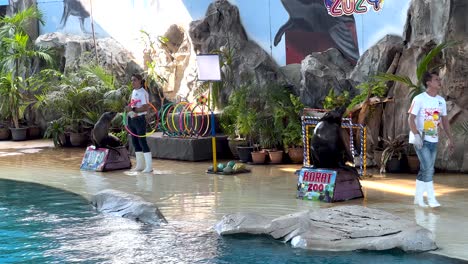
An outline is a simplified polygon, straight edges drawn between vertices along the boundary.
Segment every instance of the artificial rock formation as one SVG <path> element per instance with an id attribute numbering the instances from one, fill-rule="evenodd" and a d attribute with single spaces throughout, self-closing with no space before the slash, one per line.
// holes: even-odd
<path id="1" fill-rule="evenodd" d="M 300 88 L 297 92 L 300 96 L 303 103 L 307 106 L 314 108 L 323 108 L 322 104 L 330 89 L 335 89 L 335 94 L 340 94 L 345 91 L 347 91 L 352 93 L 354 89 L 347 77 L 353 69 L 353 65 L 345 58 L 341 52 L 336 49 L 332 48 L 324 52 L 315 52 L 305 58 L 301 64 L 301 84 Z"/>
<path id="2" fill-rule="evenodd" d="M 35 42 L 37 45 L 52 48 L 56 53 L 60 59 L 60 68 L 65 72 L 73 72 L 78 70 L 82 66 L 96 61 L 95 45 L 92 37 L 88 36 L 69 35 L 57 32 L 39 35 Z M 141 72 L 142 68 L 135 62 L 132 54 L 112 38 L 101 38 L 96 40 L 97 54 L 99 64 L 110 71 L 123 83 L 127 83 L 131 74 L 135 72 Z"/>
<path id="3" fill-rule="evenodd" d="M 374 76 L 388 71 L 395 60 L 397 64 L 403 49 L 403 40 L 401 36 L 387 35 L 374 45 L 367 50 L 359 59 L 358 63 L 348 77 L 356 85 L 367 81 Z M 380 163 L 374 156 L 374 151 L 378 144 L 378 139 L 380 135 L 382 116 L 384 104 L 376 104 L 372 110 L 371 117 L 366 120 L 367 132 L 367 165 L 372 166 Z M 395 73 L 391 69 L 389 73 Z"/>
<path id="4" fill-rule="evenodd" d="M 430 66 L 442 65 L 439 72 L 442 82 L 442 89 L 441 94 L 448 102 L 448 117 L 452 126 L 468 120 L 468 93 L 465 93 L 468 82 L 466 78 L 468 71 L 466 64 L 468 60 L 468 29 L 465 15 L 468 11 L 468 6 L 464 0 L 422 1 L 412 0 L 409 10 L 404 35 L 404 41 L 406 45 L 403 50 L 401 58 L 397 68 L 396 74 L 409 76 L 416 83 L 416 68 L 422 57 L 438 44 L 445 42 L 458 41 L 458 44 L 444 50 L 440 56 Z M 383 116 L 384 136 L 391 136 L 408 133 L 407 114 L 410 104 L 410 100 L 408 87 L 400 83 L 395 83 L 389 94 L 394 97 L 395 103 L 387 103 Z M 451 156 L 447 155 L 446 138 L 442 132 L 437 156 L 436 167 L 453 171 L 468 172 L 468 143 L 463 136 L 455 136 L 455 153 Z"/>
<path id="5" fill-rule="evenodd" d="M 411 252 L 429 251 L 437 249 L 432 233 L 428 230 L 412 222 L 383 211 L 360 206 L 341 206 L 313 211 L 306 211 L 277 218 L 271 221 L 260 215 L 253 213 L 241 213 L 226 215 L 215 227 L 216 231 L 221 235 L 237 234 L 241 233 L 248 234 L 265 234 L 277 239 L 281 239 L 286 242 L 290 241 L 293 247 L 315 250 L 345 251 L 358 250 L 386 250 L 396 248 Z"/>
<path id="6" fill-rule="evenodd" d="M 397 53 L 401 53 L 403 49 L 403 41 L 402 37 L 393 35 L 387 35 L 374 45 L 365 51 L 361 56 L 357 64 L 354 68 L 350 74 L 349 78 L 358 83 L 366 82 L 369 78 L 378 74 L 387 72 L 388 69 Z"/>
<path id="7" fill-rule="evenodd" d="M 234 85 L 226 85 L 221 91 L 221 101 L 225 103 L 234 86 L 246 83 L 254 83 L 259 88 L 271 82 L 284 83 L 285 81 L 283 75 L 281 74 L 278 66 L 265 50 L 264 50 L 256 43 L 249 39 L 241 22 L 238 8 L 234 5 L 230 4 L 228 0 L 217 0 L 209 5 L 204 18 L 191 23 L 189 32 L 194 48 L 197 53 L 205 54 L 210 53 L 216 50 L 223 50 L 227 52 L 231 49 L 233 54 L 232 59 L 232 65 L 222 67 L 225 77 L 229 74 L 232 78 L 224 78 L 224 81 L 232 83 Z M 229 72 L 233 73 L 231 76 Z"/>
<path id="8" fill-rule="evenodd" d="M 167 223 L 166 219 L 155 205 L 145 201 L 140 197 L 115 190 L 109 190 L 100 191 L 91 198 L 91 204 L 96 207 L 97 210 L 104 213 L 118 216 L 126 218 L 145 223 L 146 224 L 159 225 L 162 223 Z"/>
<path id="9" fill-rule="evenodd" d="M 180 96 L 193 102 L 193 94 L 197 85 L 196 58 L 190 38 L 182 26 L 175 25 L 171 25 L 163 36 L 168 40 L 163 44 L 159 44 L 157 48 L 153 49 L 147 47 L 144 52 L 144 64 L 145 70 L 148 70 L 148 63 L 154 62 L 156 66 L 156 72 L 168 82 L 159 82 L 165 98 L 172 100 L 177 99 L 176 97 Z"/>

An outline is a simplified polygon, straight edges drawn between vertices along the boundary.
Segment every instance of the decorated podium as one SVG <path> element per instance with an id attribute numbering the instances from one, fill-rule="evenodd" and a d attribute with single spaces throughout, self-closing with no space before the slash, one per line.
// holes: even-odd
<path id="1" fill-rule="evenodd" d="M 357 173 L 342 169 L 317 169 L 309 167 L 304 167 L 298 171 L 297 198 L 299 199 L 316 201 L 331 202 L 343 201 L 358 198 L 362 198 L 363 194 Z"/>
<path id="2" fill-rule="evenodd" d="M 82 170 L 99 171 L 109 171 L 123 169 L 127 169 L 131 168 L 131 163 L 127 149 L 123 146 L 114 148 L 116 150 L 105 148 L 95 148 L 95 146 L 89 146 L 86 150 L 85 154 L 82 161 L 80 169 Z"/>

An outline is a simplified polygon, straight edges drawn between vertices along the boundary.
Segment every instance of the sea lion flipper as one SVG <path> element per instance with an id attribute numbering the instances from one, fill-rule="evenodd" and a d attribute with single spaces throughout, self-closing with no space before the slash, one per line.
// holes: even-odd
<path id="1" fill-rule="evenodd" d="M 292 24 L 291 20 L 288 20 L 284 25 L 280 27 L 280 28 L 276 34 L 274 40 L 274 46 L 278 46 L 277 45 L 281 40 L 283 35 L 286 31 L 287 30 L 292 27 L 293 23 Z"/>

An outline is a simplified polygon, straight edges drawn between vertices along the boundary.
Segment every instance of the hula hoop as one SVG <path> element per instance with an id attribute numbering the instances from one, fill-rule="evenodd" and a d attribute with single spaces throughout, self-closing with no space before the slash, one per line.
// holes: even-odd
<path id="1" fill-rule="evenodd" d="M 169 132 L 165 122 L 164 121 L 165 114 L 168 109 L 168 108 L 174 103 L 170 102 L 161 107 L 161 111 L 159 113 L 159 117 L 161 121 L 160 123 L 161 127 L 161 129 L 163 132 L 163 133 L 168 135 L 168 131 Z"/>
<path id="2" fill-rule="evenodd" d="M 138 135 L 132 132 L 129 128 L 127 122 L 127 116 L 128 116 L 126 111 L 123 112 L 123 124 L 127 132 L 133 136 L 138 137 L 147 137 L 151 135 L 156 131 L 156 127 L 158 126 L 159 120 L 158 110 L 156 109 L 154 105 L 149 102 L 148 101 L 148 105 L 150 105 L 153 109 L 155 111 L 156 117 L 156 123 L 152 131 L 148 132 L 144 135 Z"/>
<path id="3" fill-rule="evenodd" d="M 198 106 L 201 110 L 201 124 L 196 134 L 197 138 L 199 136 L 206 136 L 210 131 L 210 123 L 209 108 L 205 105 L 198 105 L 194 108 L 193 112 Z M 205 117 L 206 119 L 206 127 L 203 133 L 202 132 L 203 126 L 205 122 Z M 204 107 L 208 108 L 206 114 L 205 113 L 204 109 L 206 108 Z"/>
<path id="4" fill-rule="evenodd" d="M 184 112 L 183 125 L 184 129 L 184 133 L 187 132 L 186 136 L 192 136 L 193 134 L 194 126 L 196 127 L 198 123 L 198 121 L 196 117 L 194 119 L 192 104 L 189 104 L 185 107 Z M 182 126 L 181 121 L 180 119 L 179 122 L 179 126 Z M 187 120 L 191 121 L 190 122 L 189 124 Z"/>

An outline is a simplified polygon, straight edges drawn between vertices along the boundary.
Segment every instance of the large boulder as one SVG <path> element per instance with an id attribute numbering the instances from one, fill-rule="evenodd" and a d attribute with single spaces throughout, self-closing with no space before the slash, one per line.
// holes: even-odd
<path id="1" fill-rule="evenodd" d="M 429 230 L 422 227 L 413 222 L 383 211 L 360 206 L 342 206 L 312 211 L 306 211 L 277 218 L 271 221 L 260 215 L 253 213 L 246 214 L 238 213 L 225 216 L 215 227 L 218 234 L 225 235 L 242 233 L 247 234 L 265 234 L 277 239 L 281 239 L 286 242 L 290 241 L 292 246 L 302 248 L 314 250 L 346 251 L 359 250 L 387 250 L 397 248 L 405 251 L 416 252 L 433 250 L 437 249 L 433 235 Z"/>
<path id="2" fill-rule="evenodd" d="M 448 102 L 448 117 L 452 126 L 462 122 L 468 120 L 468 93 L 466 93 L 468 69 L 465 64 L 468 58 L 468 29 L 465 15 L 468 10 L 464 0 L 447 0 L 443 1 L 412 1 L 409 10 L 404 35 L 405 46 L 397 70 L 397 74 L 409 76 L 416 83 L 416 67 L 423 57 L 436 45 L 444 42 L 459 41 L 458 45 L 445 49 L 441 55 L 435 59 L 434 65 L 442 64 L 439 72 L 442 80 L 442 89 L 441 94 Z M 409 130 L 407 122 L 407 111 L 411 103 L 408 87 L 400 83 L 395 83 L 390 92 L 396 102 L 387 104 L 383 115 L 384 135 L 392 137 L 401 134 L 407 134 Z M 441 133 L 436 164 L 437 168 L 464 172 L 468 172 L 468 143 L 462 135 L 455 136 L 455 153 L 450 158 L 447 154 L 446 137 Z"/>
<path id="3" fill-rule="evenodd" d="M 96 62 L 96 53 L 100 65 L 107 69 L 115 75 L 120 82 L 124 83 L 128 83 L 131 74 L 144 70 L 135 62 L 133 55 L 122 46 L 122 45 L 112 38 L 100 38 L 96 39 L 96 46 L 91 36 L 72 35 L 57 32 L 40 35 L 34 43 L 38 46 L 48 47 L 54 50 L 58 57 L 60 62 L 60 67 L 65 73 L 77 71 L 81 66 Z"/>
<path id="4" fill-rule="evenodd" d="M 221 90 L 221 102 L 225 103 L 233 88 L 242 84 L 253 82 L 257 87 L 261 87 L 272 82 L 276 82 L 285 83 L 284 78 L 280 71 L 278 66 L 265 50 L 264 50 L 256 43 L 249 39 L 241 22 L 238 8 L 234 5 L 230 4 L 228 0 L 217 0 L 210 4 L 203 19 L 191 22 L 189 33 L 196 52 L 202 54 L 212 53 L 217 50 L 222 50 L 226 53 L 230 53 L 230 60 L 232 60 L 230 66 L 221 69 L 225 74 L 224 82 L 231 82 Z"/>
<path id="5" fill-rule="evenodd" d="M 305 58 L 301 64 L 301 85 L 299 91 L 296 91 L 300 96 L 303 103 L 307 106 L 314 108 L 323 108 L 323 101 L 327 95 L 330 89 L 334 89 L 336 94 L 340 94 L 345 91 L 353 93 L 354 89 L 353 86 L 347 77 L 353 69 L 353 65 L 345 58 L 341 52 L 336 49 L 332 48 L 322 52 L 315 52 Z"/>
<path id="6" fill-rule="evenodd" d="M 146 224 L 159 225 L 162 223 L 167 223 L 166 219 L 155 205 L 144 200 L 140 197 L 115 190 L 109 190 L 100 191 L 91 198 L 91 204 L 96 207 L 97 210 L 104 213 L 118 216 L 126 218 L 145 223 Z"/>
<path id="7" fill-rule="evenodd" d="M 403 49 L 403 41 L 402 37 L 393 35 L 387 35 L 374 45 L 364 52 L 359 59 L 358 63 L 350 74 L 349 78 L 358 83 L 361 83 L 369 80 L 369 78 L 377 74 L 386 72 L 390 66 L 394 58 L 397 53 L 401 53 Z"/>

